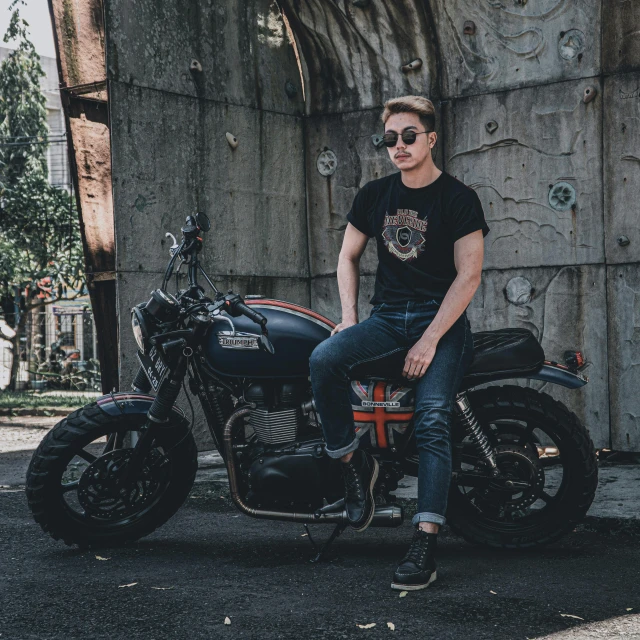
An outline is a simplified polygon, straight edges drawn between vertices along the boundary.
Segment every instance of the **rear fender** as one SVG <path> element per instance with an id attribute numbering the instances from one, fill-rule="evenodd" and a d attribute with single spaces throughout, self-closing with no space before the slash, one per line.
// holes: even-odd
<path id="1" fill-rule="evenodd" d="M 540 380 L 554 384 L 558 384 L 565 387 L 574 389 L 582 387 L 588 383 L 588 377 L 578 371 L 572 371 L 567 366 L 551 361 L 544 361 L 540 368 L 534 371 L 528 373 L 498 372 L 480 376 L 469 376 L 464 379 L 462 387 L 466 390 L 490 382 L 513 379 L 529 379 Z"/>
<path id="2" fill-rule="evenodd" d="M 119 392 L 105 395 L 97 399 L 96 403 L 102 411 L 112 416 L 129 415 L 142 415 L 146 416 L 154 400 L 154 397 L 146 394 L 125 392 Z M 187 419 L 185 413 L 178 407 L 175 404 L 172 409 L 170 423 L 174 424 L 178 424 Z"/>

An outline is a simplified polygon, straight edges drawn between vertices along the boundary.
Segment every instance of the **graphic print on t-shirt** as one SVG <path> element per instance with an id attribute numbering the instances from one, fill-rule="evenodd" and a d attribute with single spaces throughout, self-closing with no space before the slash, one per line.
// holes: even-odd
<path id="1" fill-rule="evenodd" d="M 382 238 L 389 252 L 401 260 L 406 261 L 413 261 L 424 251 L 426 239 L 424 234 L 427 229 L 427 219 L 423 220 L 418 217 L 418 212 L 408 209 L 398 209 L 395 215 L 391 215 L 387 212 L 384 218 Z"/>

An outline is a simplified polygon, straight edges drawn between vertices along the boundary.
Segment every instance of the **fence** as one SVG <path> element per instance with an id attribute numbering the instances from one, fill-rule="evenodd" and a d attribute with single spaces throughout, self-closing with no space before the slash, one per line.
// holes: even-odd
<path id="1" fill-rule="evenodd" d="M 17 353 L 18 363 L 15 390 L 20 391 L 33 390 L 37 391 L 58 390 L 85 391 L 100 390 L 100 375 L 94 323 L 88 300 L 79 299 L 67 304 L 64 300 L 29 313 L 24 328 L 19 336 Z M 10 341 L 0 339 L 0 389 L 9 386 L 14 355 Z M 4 336 L 12 332 L 5 327 Z"/>

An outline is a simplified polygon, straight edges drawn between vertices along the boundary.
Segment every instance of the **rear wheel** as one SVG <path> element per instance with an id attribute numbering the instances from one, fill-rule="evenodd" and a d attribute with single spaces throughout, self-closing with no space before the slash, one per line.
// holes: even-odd
<path id="1" fill-rule="evenodd" d="M 193 484 L 197 467 L 197 449 L 186 419 L 179 420 L 173 413 L 171 427 L 158 429 L 153 446 L 136 477 L 126 484 L 122 482 L 132 452 L 129 443 L 142 433 L 146 420 L 144 415 L 108 415 L 94 403 L 76 411 L 60 422 L 46 436 L 34 454 L 27 475 L 27 498 L 32 513 L 45 532 L 69 545 L 90 546 L 118 545 L 147 535 L 166 522 L 184 502 Z"/>
<path id="2" fill-rule="evenodd" d="M 506 490 L 504 486 L 468 487 L 461 484 L 451 484 L 447 519 L 452 529 L 470 542 L 499 548 L 527 548 L 551 543 L 572 529 L 586 514 L 593 500 L 598 482 L 597 461 L 593 444 L 587 430 L 567 407 L 544 393 L 516 386 L 488 387 L 468 394 L 474 413 L 496 447 L 498 467 L 502 473 L 528 485 L 524 490 Z M 483 469 L 473 446 L 469 443 L 464 448 L 462 469 Z"/>

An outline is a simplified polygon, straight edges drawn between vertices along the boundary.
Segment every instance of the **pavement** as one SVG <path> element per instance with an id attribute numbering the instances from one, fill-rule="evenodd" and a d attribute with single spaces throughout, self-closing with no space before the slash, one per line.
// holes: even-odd
<path id="1" fill-rule="evenodd" d="M 402 595 L 388 588 L 395 565 L 406 549 L 412 531 L 408 523 L 397 529 L 369 529 L 360 535 L 348 530 L 336 541 L 330 562 L 317 565 L 308 562 L 313 552 L 302 526 L 251 519 L 237 513 L 228 498 L 225 472 L 217 453 L 201 454 L 199 478 L 189 499 L 169 523 L 144 540 L 121 548 L 82 552 L 51 539 L 31 520 L 23 490 L 25 468 L 33 449 L 56 419 L 39 418 L 28 423 L 20 417 L 20 423 L 2 418 L 0 425 L 0 640 L 136 638 L 253 638 L 260 639 L 301 638 L 542 638 L 640 638 L 640 536 L 638 495 L 639 465 L 602 465 L 597 499 L 586 521 L 560 541 L 537 551 L 505 552 L 472 547 L 446 529 L 439 538 L 438 579 L 428 590 Z M 311 534 L 322 540 L 331 529 L 315 525 Z M 409 498 L 415 488 L 407 481 L 398 493 Z"/>

